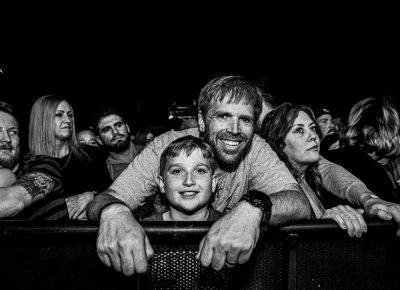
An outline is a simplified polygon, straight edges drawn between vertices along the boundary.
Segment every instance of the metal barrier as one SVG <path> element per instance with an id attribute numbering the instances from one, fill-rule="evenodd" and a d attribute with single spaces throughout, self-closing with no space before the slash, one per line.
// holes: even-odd
<path id="1" fill-rule="evenodd" d="M 395 234 L 398 227 L 395 223 L 378 220 L 367 220 L 368 232 L 361 238 L 351 238 L 331 220 L 309 220 L 282 227 L 273 227 L 263 228 L 258 244 L 249 262 L 231 269 L 216 271 L 202 266 L 194 257 L 197 252 L 199 242 L 211 226 L 211 222 L 141 222 L 155 251 L 155 257 L 150 260 L 147 274 L 128 277 L 103 265 L 97 256 L 96 247 L 97 224 L 82 222 L 59 223 L 51 222 L 30 222 L 3 220 L 0 224 L 0 272 L 3 289 L 400 289 L 400 240 Z"/>

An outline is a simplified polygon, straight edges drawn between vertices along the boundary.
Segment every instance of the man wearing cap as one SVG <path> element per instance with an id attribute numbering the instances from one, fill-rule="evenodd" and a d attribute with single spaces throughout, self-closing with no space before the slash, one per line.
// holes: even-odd
<path id="1" fill-rule="evenodd" d="M 334 123 L 331 112 L 325 108 L 318 108 L 314 110 L 315 117 L 320 128 L 322 133 L 321 147 L 320 150 L 322 154 L 327 151 L 335 149 L 339 147 L 339 134 L 337 128 Z"/>

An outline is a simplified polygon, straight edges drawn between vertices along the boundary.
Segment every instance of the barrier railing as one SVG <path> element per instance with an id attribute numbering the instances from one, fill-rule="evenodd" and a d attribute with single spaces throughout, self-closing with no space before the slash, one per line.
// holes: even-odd
<path id="1" fill-rule="evenodd" d="M 150 260 L 147 274 L 128 277 L 102 264 L 97 255 L 96 248 L 97 224 L 85 222 L 74 222 L 64 223 L 46 222 L 0 221 L 0 272 L 4 289 L 400 289 L 400 238 L 395 237 L 398 227 L 395 223 L 372 219 L 367 221 L 368 231 L 362 238 L 351 238 L 331 220 L 308 220 L 281 227 L 262 227 L 260 238 L 251 258 L 247 263 L 219 271 L 204 267 L 194 258 L 197 252 L 199 242 L 209 229 L 211 222 L 141 222 L 155 251 L 154 257 Z"/>

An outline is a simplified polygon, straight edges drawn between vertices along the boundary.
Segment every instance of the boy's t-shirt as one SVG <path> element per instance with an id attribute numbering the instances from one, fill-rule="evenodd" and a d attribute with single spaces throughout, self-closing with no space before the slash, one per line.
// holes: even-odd
<path id="1" fill-rule="evenodd" d="M 206 221 L 215 221 L 217 220 L 224 215 L 223 213 L 219 211 L 212 208 L 208 208 L 209 212 L 209 215 Z M 164 221 L 163 217 L 163 213 L 158 213 L 154 215 L 144 219 L 141 221 Z"/>

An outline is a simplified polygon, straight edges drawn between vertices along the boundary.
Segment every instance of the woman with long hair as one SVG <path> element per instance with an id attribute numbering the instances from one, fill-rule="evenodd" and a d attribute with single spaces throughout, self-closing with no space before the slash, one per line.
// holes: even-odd
<path id="1" fill-rule="evenodd" d="M 261 134 L 285 164 L 296 179 L 308 198 L 316 218 L 333 218 L 342 229 L 347 229 L 349 235 L 361 236 L 362 232 L 366 232 L 366 225 L 362 215 L 364 211 L 371 216 L 376 215 L 384 219 L 390 219 L 393 215 L 398 223 L 400 220 L 400 205 L 384 201 L 372 193 L 361 181 L 352 184 L 352 189 L 345 185 L 347 179 L 357 179 L 342 168 L 346 174 L 342 174 L 340 181 L 336 175 L 327 175 L 320 167 L 320 163 L 330 163 L 319 154 L 321 133 L 311 109 L 306 106 L 289 103 L 284 103 L 268 113 L 263 122 Z M 352 191 L 351 198 L 347 195 Z M 335 200 L 334 196 L 342 198 Z M 350 203 L 359 209 L 354 209 Z"/>
<path id="2" fill-rule="evenodd" d="M 30 152 L 33 156 L 40 155 L 44 155 L 52 157 L 59 163 L 62 177 L 63 196 L 44 200 L 42 204 L 38 204 L 44 209 L 40 213 L 45 219 L 49 215 L 53 215 L 54 219 L 62 219 L 66 218 L 75 219 L 86 219 L 86 206 L 93 198 L 96 193 L 105 189 L 111 184 L 111 180 L 108 174 L 107 169 L 103 160 L 96 149 L 89 146 L 82 146 L 78 144 L 75 129 L 74 114 L 72 106 L 65 98 L 53 95 L 46 95 L 37 99 L 31 110 L 29 128 L 29 148 Z"/>

